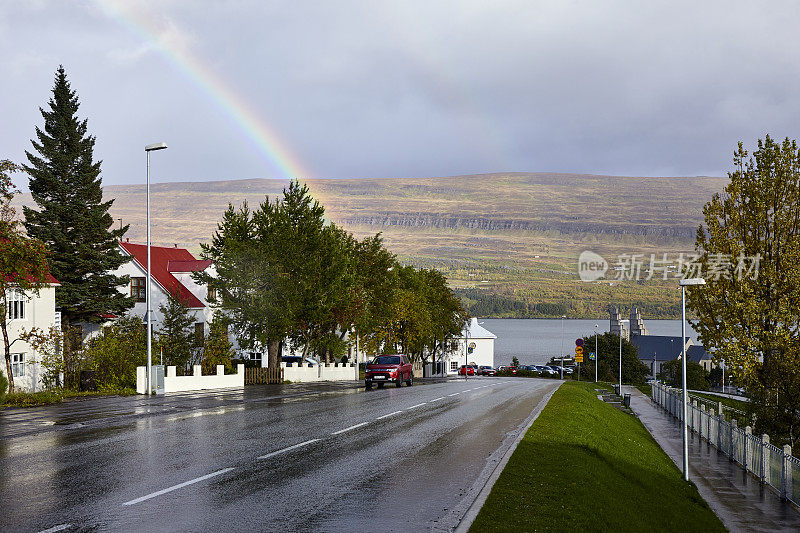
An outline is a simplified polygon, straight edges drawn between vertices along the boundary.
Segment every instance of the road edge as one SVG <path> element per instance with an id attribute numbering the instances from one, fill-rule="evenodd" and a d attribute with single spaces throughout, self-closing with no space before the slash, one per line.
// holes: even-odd
<path id="1" fill-rule="evenodd" d="M 470 491 L 471 492 L 483 483 L 482 487 L 468 507 L 458 523 L 452 530 L 456 533 L 466 533 L 469 529 L 483 506 L 497 480 L 519 444 L 539 415 L 547 405 L 554 394 L 564 382 L 563 381 L 545 395 L 529 416 L 517 429 L 517 434 L 513 441 L 507 449 L 502 457 L 493 468 L 489 476 L 483 482 L 480 476 Z"/>

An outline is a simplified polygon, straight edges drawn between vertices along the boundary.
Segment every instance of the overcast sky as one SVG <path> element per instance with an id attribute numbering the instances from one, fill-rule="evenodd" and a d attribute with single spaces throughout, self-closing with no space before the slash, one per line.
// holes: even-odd
<path id="1" fill-rule="evenodd" d="M 760 136 L 800 138 L 800 40 L 797 36 L 800 2 L 537 2 L 533 1 L 289 1 L 245 0 L 222 2 L 159 0 L 117 2 L 0 0 L 0 157 L 22 161 L 41 118 L 37 107 L 46 105 L 57 66 L 62 63 L 81 102 L 80 113 L 97 139 L 95 157 L 101 160 L 105 185 L 144 181 L 144 144 L 165 140 L 170 149 L 152 155 L 153 181 L 190 181 L 267 177 L 418 177 L 506 171 L 555 171 L 629 175 L 726 175 L 737 140 L 752 146 Z"/>

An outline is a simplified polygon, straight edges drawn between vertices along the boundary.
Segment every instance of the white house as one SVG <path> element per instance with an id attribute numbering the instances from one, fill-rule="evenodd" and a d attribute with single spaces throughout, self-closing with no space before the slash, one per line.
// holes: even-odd
<path id="1" fill-rule="evenodd" d="M 197 260 L 186 248 L 151 246 L 151 307 L 153 311 L 153 329 L 157 330 L 163 317 L 159 307 L 168 303 L 168 295 L 177 296 L 194 317 L 196 335 L 201 336 L 208 333 L 208 327 L 214 312 L 208 305 L 208 291 L 206 286 L 197 284 L 191 277 L 192 272 L 202 271 L 211 268 L 211 260 Z M 143 244 L 137 244 L 126 241 L 118 243 L 122 253 L 133 259 L 112 272 L 117 276 L 126 275 L 130 277 L 129 285 L 119 289 L 135 298 L 135 306 L 128 311 L 129 315 L 146 318 L 147 247 Z M 87 325 L 83 326 L 98 329 L 100 326 Z M 88 332 L 84 328 L 84 334 L 94 332 Z"/>
<path id="2" fill-rule="evenodd" d="M 14 289 L 10 289 L 8 294 L 7 321 L 13 377 L 15 389 L 34 392 L 42 388 L 41 382 L 43 370 L 40 364 L 41 360 L 40 354 L 33 350 L 27 343 L 19 338 L 22 333 L 37 328 L 46 332 L 53 326 L 60 328 L 60 313 L 56 312 L 55 297 L 55 287 L 59 285 L 58 281 L 48 274 L 47 284 L 40 288 L 37 293 L 31 290 L 25 291 Z M 0 371 L 6 375 L 6 365 L 3 359 Z"/>
<path id="3" fill-rule="evenodd" d="M 464 328 L 460 337 L 453 339 L 454 347 L 444 357 L 446 364 L 446 370 L 448 374 L 456 374 L 460 366 L 466 364 L 475 364 L 479 366 L 494 366 L 494 340 L 498 337 L 479 324 L 477 318 L 471 318 L 468 326 Z"/>

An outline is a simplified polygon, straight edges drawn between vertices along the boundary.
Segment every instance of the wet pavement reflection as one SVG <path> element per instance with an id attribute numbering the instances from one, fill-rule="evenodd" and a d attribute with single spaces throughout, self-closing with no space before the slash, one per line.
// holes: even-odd
<path id="1" fill-rule="evenodd" d="M 517 429 L 556 383 L 549 379 L 477 378 L 365 391 L 354 383 L 262 386 L 242 390 L 154 397 L 104 398 L 27 411 L 16 410 L 0 413 L 0 513 L 3 530 L 38 531 L 63 524 L 66 530 L 229 531 L 368 531 L 447 530 L 454 525 L 454 512 L 487 467 L 487 459 L 507 442 L 509 433 Z"/>

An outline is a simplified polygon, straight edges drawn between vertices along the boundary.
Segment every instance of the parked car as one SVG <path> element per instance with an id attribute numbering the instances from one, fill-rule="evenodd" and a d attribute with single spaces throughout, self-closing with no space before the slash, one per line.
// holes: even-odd
<path id="1" fill-rule="evenodd" d="M 374 382 L 381 388 L 385 382 L 394 382 L 399 389 L 404 381 L 409 386 L 413 386 L 413 367 L 408 358 L 404 355 L 384 355 L 375 357 L 365 368 L 365 383 L 366 389 L 371 389 Z"/>
<path id="2" fill-rule="evenodd" d="M 479 369 L 478 373 L 479 375 L 490 376 L 495 376 L 497 372 L 496 371 L 492 366 L 480 366 Z"/>
<path id="3" fill-rule="evenodd" d="M 281 356 L 281 362 L 289 364 L 296 365 L 302 361 L 304 365 L 312 366 L 313 367 L 318 363 L 313 359 L 307 356 L 304 360 L 301 356 Z"/>
<path id="4" fill-rule="evenodd" d="M 516 375 L 519 369 L 515 366 L 510 366 L 506 368 L 506 371 L 511 373 L 512 375 Z"/>
<path id="5" fill-rule="evenodd" d="M 469 365 L 461 365 L 461 366 L 458 371 L 458 375 L 465 375 L 470 376 L 474 376 L 475 374 L 475 369 L 473 366 Z"/>
<path id="6" fill-rule="evenodd" d="M 540 373 L 546 374 L 549 375 L 555 375 L 559 373 L 551 367 L 546 365 L 542 365 L 541 368 L 542 369 Z"/>

